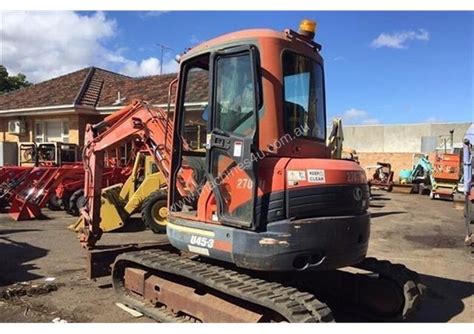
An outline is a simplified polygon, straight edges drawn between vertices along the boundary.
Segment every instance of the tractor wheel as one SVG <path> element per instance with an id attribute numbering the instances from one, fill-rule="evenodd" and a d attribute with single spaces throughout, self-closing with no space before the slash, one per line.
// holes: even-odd
<path id="1" fill-rule="evenodd" d="M 142 219 L 145 225 L 151 230 L 155 233 L 166 233 L 167 215 L 167 196 L 166 192 L 162 191 L 155 191 L 148 196 L 143 202 L 141 211 Z"/>
<path id="2" fill-rule="evenodd" d="M 50 197 L 47 205 L 50 210 L 54 211 L 58 211 L 62 210 L 62 207 L 56 194 L 52 194 Z"/>
<path id="3" fill-rule="evenodd" d="M 69 210 L 68 213 L 74 216 L 79 216 L 80 213 L 79 210 L 81 208 L 85 205 L 86 201 L 84 195 L 84 190 L 82 189 L 77 189 L 71 196 L 69 200 L 69 204 L 68 206 Z"/>

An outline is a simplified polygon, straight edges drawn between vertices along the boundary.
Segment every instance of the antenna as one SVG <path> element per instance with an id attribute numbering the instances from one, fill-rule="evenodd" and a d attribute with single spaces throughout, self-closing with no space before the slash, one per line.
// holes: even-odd
<path id="1" fill-rule="evenodd" d="M 163 54 L 164 50 L 174 50 L 172 48 L 160 43 L 157 43 L 157 44 L 160 48 L 160 75 L 164 74 L 163 73 Z"/>

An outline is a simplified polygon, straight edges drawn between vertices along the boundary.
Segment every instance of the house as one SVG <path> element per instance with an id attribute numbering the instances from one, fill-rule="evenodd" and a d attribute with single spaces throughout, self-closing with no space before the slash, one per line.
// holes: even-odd
<path id="1" fill-rule="evenodd" d="M 136 78 L 116 73 L 95 67 L 90 67 L 17 90 L 0 96 L 0 141 L 27 142 L 39 142 L 58 141 L 78 144 L 82 146 L 84 142 L 84 132 L 87 123 L 98 123 L 106 116 L 125 106 L 134 99 L 144 100 L 155 106 L 167 108 L 168 102 L 168 87 L 177 74 L 158 75 Z M 187 108 L 195 110 L 199 116 L 207 102 L 207 85 L 195 81 L 194 97 L 192 101 L 187 101 Z M 170 102 L 174 103 L 174 93 Z"/>

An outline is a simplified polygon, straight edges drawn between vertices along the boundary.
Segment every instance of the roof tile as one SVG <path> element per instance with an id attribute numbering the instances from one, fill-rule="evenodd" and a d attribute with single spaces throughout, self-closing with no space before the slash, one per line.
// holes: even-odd
<path id="1" fill-rule="evenodd" d="M 55 106 L 73 104 L 76 96 L 90 68 L 84 68 L 84 69 L 45 81 L 37 84 L 4 94 L 0 95 L 0 110 L 4 110 L 50 106 Z"/>
<path id="2" fill-rule="evenodd" d="M 21 89 L 0 96 L 0 110 L 5 110 L 74 104 L 92 107 L 107 107 L 115 105 L 119 94 L 123 102 L 119 105 L 126 105 L 134 99 L 144 100 L 152 104 L 164 104 L 168 102 L 168 87 L 172 80 L 176 78 L 177 73 L 134 78 L 94 67 L 90 67 Z M 200 102 L 207 101 L 208 80 L 204 73 L 199 73 L 190 78 L 189 82 L 191 86 L 189 90 L 191 97 L 186 98 L 186 102 Z M 175 92 L 173 91 L 172 97 L 174 101 Z"/>

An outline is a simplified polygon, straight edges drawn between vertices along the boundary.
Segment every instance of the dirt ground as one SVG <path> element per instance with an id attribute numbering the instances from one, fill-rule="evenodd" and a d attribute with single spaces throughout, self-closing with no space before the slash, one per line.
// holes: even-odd
<path id="1" fill-rule="evenodd" d="M 70 322 L 151 322 L 146 317 L 136 318 L 116 307 L 109 277 L 89 281 L 86 275 L 86 254 L 79 244 L 75 234 L 66 228 L 76 219 L 64 213 L 44 210 L 45 220 L 13 222 L 7 214 L 0 214 L 0 289 L 18 282 L 44 283 L 46 278 L 54 277 L 59 290 L 40 295 L 0 300 L 0 322 L 50 322 L 57 317 Z M 411 321 L 420 322 L 474 322 L 474 271 L 472 250 L 463 245 L 463 219 L 461 210 L 455 209 L 452 202 L 430 200 L 427 196 L 390 193 L 376 191 L 371 205 L 372 221 L 372 230 L 369 255 L 404 264 L 419 273 L 423 282 L 427 286 L 421 309 Z M 165 237 L 155 235 L 136 222 L 132 231 L 106 234 L 100 243 L 110 245 L 134 242 L 153 242 Z M 345 321 L 362 321 L 356 318 L 344 318 Z"/>

